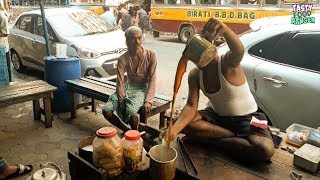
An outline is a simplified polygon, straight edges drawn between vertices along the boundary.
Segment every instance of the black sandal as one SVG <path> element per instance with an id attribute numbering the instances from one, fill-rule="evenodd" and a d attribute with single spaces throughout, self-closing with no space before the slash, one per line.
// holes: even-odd
<path id="1" fill-rule="evenodd" d="M 33 167 L 32 165 L 24 165 L 18 164 L 16 166 L 17 168 L 16 172 L 13 173 L 5 177 L 5 179 L 9 179 L 12 178 L 28 173 L 32 171 Z"/>

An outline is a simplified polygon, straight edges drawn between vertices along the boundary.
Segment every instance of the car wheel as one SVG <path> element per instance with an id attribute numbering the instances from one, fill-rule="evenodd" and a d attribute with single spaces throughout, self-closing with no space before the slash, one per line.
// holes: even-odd
<path id="1" fill-rule="evenodd" d="M 12 51 L 11 54 L 11 60 L 13 65 L 17 72 L 22 73 L 24 71 L 25 67 L 22 63 L 22 62 L 18 54 L 14 51 Z"/>
<path id="2" fill-rule="evenodd" d="M 153 37 L 156 38 L 160 36 L 160 32 L 158 31 L 153 31 Z"/>
<path id="3" fill-rule="evenodd" d="M 184 43 L 188 42 L 186 41 L 195 34 L 195 31 L 193 27 L 191 26 L 187 26 L 183 27 L 179 33 L 179 38 L 180 42 Z"/>

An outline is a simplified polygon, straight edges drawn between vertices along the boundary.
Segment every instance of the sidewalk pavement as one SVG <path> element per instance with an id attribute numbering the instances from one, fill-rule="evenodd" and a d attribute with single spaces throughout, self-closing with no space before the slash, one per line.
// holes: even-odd
<path id="1" fill-rule="evenodd" d="M 79 109 L 77 112 L 77 118 L 73 119 L 69 119 L 71 113 L 61 113 L 53 115 L 53 126 L 50 128 L 45 128 L 44 122 L 33 120 L 32 101 L 14 105 L 13 105 L 0 109 L 0 156 L 4 158 L 8 164 L 32 164 L 34 167 L 33 171 L 29 174 L 22 176 L 16 179 L 25 179 L 30 176 L 35 172 L 40 169 L 40 163 L 53 162 L 57 164 L 67 176 L 68 179 L 71 179 L 69 172 L 68 160 L 67 155 L 67 151 L 78 152 L 78 144 L 82 138 L 92 135 L 95 135 L 96 130 L 102 127 L 112 125 L 102 116 L 100 107 L 97 108 L 97 113 L 91 112 L 91 108 L 87 109 Z M 156 127 L 158 122 L 155 118 L 148 121 L 149 126 Z M 44 118 L 42 115 L 42 121 Z M 122 132 L 119 129 L 118 132 Z"/>

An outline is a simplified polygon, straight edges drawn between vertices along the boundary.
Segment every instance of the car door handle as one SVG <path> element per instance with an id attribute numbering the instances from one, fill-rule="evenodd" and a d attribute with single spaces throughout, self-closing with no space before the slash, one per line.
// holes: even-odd
<path id="1" fill-rule="evenodd" d="M 279 80 L 271 78 L 272 77 L 263 77 L 263 80 L 268 81 L 270 81 L 274 83 L 279 84 L 286 86 L 288 85 L 288 83 L 284 81 Z"/>

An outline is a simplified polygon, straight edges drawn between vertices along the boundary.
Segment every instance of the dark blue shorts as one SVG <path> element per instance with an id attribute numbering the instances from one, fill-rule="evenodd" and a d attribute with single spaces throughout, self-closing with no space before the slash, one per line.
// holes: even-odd
<path id="1" fill-rule="evenodd" d="M 202 119 L 206 121 L 224 128 L 234 132 L 237 137 L 245 137 L 251 135 L 257 135 L 267 137 L 271 139 L 272 139 L 271 132 L 269 128 L 267 129 L 263 129 L 255 127 L 250 125 L 250 122 L 253 116 L 258 119 L 261 120 L 267 120 L 267 118 L 265 114 L 260 112 L 255 112 L 247 115 L 241 116 L 221 116 L 216 113 L 211 107 L 207 107 L 207 108 L 203 110 L 199 110 L 198 112 L 202 117 Z"/>

